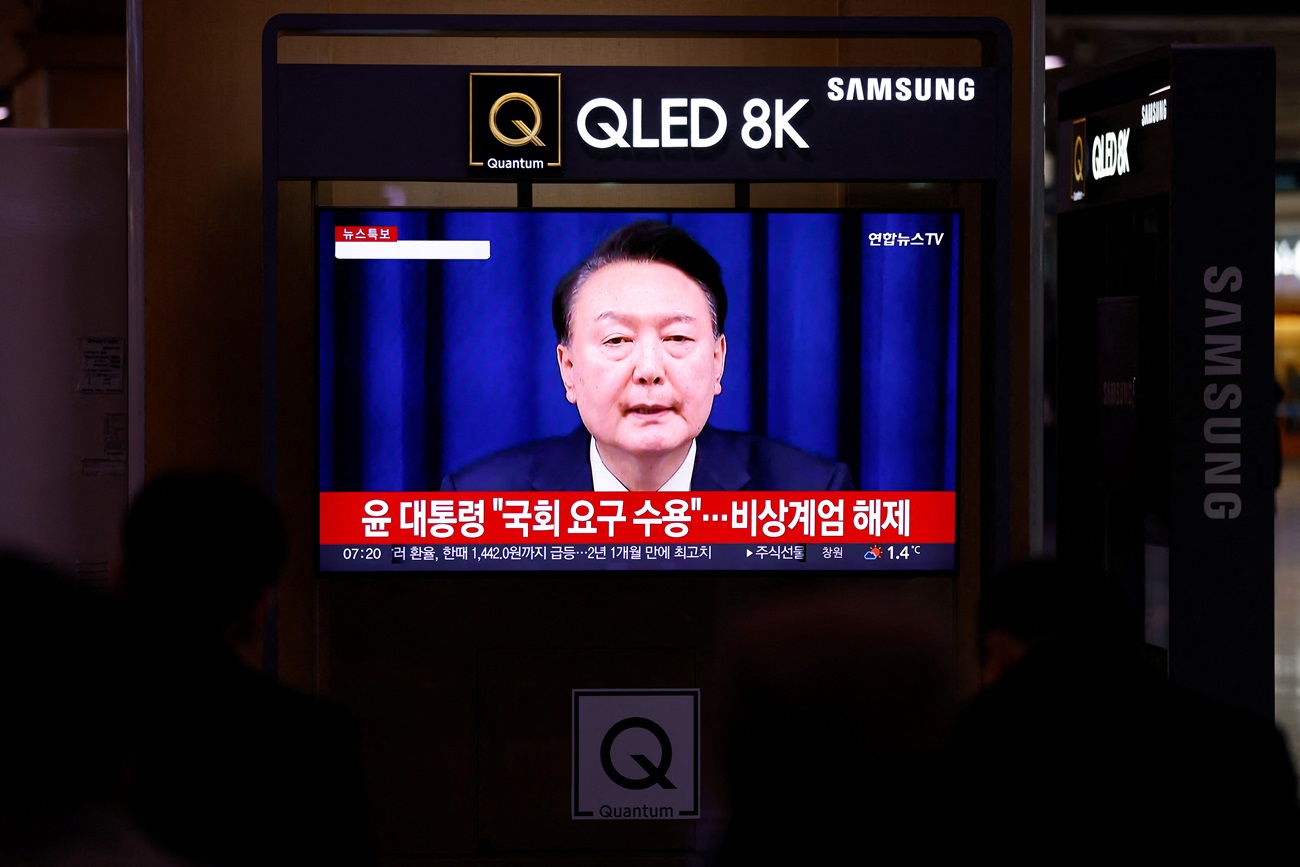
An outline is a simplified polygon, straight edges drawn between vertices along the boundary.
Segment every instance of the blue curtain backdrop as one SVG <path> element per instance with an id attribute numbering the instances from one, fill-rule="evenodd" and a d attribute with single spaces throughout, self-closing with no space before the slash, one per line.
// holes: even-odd
<path id="1" fill-rule="evenodd" d="M 613 229 L 644 216 L 684 227 L 719 260 L 728 292 L 728 362 L 710 422 L 718 427 L 756 431 L 849 464 L 860 489 L 955 490 L 957 442 L 958 216 L 950 213 L 663 212 L 454 212 L 325 210 L 320 213 L 319 308 L 320 490 L 436 490 L 444 474 L 499 449 L 540 437 L 566 434 L 580 423 L 576 409 L 565 400 L 558 372 L 550 313 L 552 292 L 559 278 Z M 401 239 L 489 239 L 493 247 L 488 261 L 335 260 L 333 250 L 334 225 L 396 225 Z M 943 237 L 939 244 L 873 246 L 870 238 L 887 233 Z"/>

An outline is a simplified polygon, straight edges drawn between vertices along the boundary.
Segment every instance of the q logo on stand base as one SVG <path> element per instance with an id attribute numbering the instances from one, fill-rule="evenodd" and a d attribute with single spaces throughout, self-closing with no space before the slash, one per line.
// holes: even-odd
<path id="1" fill-rule="evenodd" d="M 697 819 L 699 815 L 699 691 L 695 689 L 667 690 L 573 690 L 573 819 Z"/>

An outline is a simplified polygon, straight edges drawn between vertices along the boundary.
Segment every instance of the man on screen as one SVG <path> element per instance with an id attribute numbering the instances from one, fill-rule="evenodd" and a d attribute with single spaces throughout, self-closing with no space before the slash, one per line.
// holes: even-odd
<path id="1" fill-rule="evenodd" d="M 707 425 L 715 396 L 721 392 L 727 349 L 724 327 L 727 303 L 720 267 L 713 257 L 681 228 L 643 219 L 616 230 L 558 283 L 552 304 L 559 370 L 568 401 L 576 405 L 583 424 L 572 433 L 501 451 L 445 477 L 442 490 L 686 491 L 691 490 L 845 490 L 853 487 L 848 466 L 754 434 L 723 430 Z"/>

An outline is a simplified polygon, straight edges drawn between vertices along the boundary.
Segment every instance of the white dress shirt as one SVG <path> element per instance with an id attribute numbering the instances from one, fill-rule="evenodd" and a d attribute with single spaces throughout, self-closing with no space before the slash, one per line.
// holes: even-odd
<path id="1" fill-rule="evenodd" d="M 590 441 L 589 454 L 595 492 L 616 491 L 624 491 L 628 490 L 604 464 L 599 454 L 594 437 Z M 690 491 L 696 454 L 696 443 L 694 439 L 683 463 L 659 490 L 673 492 Z"/>

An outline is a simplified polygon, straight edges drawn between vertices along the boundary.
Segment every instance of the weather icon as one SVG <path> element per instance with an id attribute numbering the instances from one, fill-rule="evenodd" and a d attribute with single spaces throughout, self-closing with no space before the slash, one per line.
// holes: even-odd
<path id="1" fill-rule="evenodd" d="M 882 549 L 878 546 L 871 546 L 864 554 L 864 560 L 868 560 L 868 561 L 881 559 L 883 554 Z"/>

